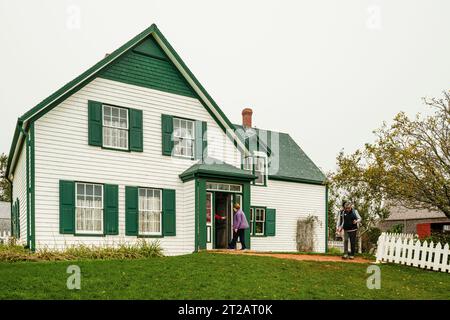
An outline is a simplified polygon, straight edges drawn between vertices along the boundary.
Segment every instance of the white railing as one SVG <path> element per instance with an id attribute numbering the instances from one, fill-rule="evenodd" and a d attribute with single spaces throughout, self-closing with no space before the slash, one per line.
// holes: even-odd
<path id="1" fill-rule="evenodd" d="M 0 231 L 0 243 L 6 243 L 11 236 L 11 235 L 10 231 Z"/>
<path id="2" fill-rule="evenodd" d="M 376 257 L 377 262 L 388 262 L 423 268 L 430 269 L 435 271 L 450 272 L 450 252 L 448 243 L 443 246 L 439 243 L 435 244 L 432 242 L 428 243 L 427 241 L 422 242 L 414 237 L 414 238 L 403 237 L 402 234 L 392 234 L 382 233 L 378 240 L 377 252 Z"/>

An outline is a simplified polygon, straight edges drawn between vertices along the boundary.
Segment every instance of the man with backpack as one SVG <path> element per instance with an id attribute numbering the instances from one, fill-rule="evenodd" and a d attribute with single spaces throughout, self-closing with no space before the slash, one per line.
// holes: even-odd
<path id="1" fill-rule="evenodd" d="M 356 251 L 356 238 L 358 226 L 357 224 L 361 222 L 361 218 L 357 210 L 353 208 L 353 204 L 349 201 L 344 202 L 344 208 L 340 212 L 337 221 L 336 229 L 340 234 L 343 230 L 344 246 L 344 251 L 343 260 L 348 258 L 353 259 Z M 348 241 L 350 240 L 351 251 L 349 256 L 348 253 Z"/>

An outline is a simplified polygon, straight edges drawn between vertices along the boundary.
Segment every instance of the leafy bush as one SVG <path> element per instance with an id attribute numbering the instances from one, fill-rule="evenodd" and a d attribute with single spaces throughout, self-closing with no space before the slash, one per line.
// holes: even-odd
<path id="1" fill-rule="evenodd" d="M 163 251 L 158 241 L 149 243 L 143 240 L 134 245 L 121 244 L 115 247 L 106 246 L 100 247 L 80 245 L 70 247 L 62 251 L 52 250 L 45 248 L 32 252 L 22 246 L 12 244 L 8 245 L 0 245 L 0 261 L 58 261 L 73 260 L 96 259 L 106 260 L 109 259 L 138 259 L 155 257 L 159 257 L 163 256 Z"/>
<path id="2" fill-rule="evenodd" d="M 373 253 L 375 249 L 378 239 L 381 234 L 381 230 L 378 228 L 371 228 L 361 236 L 361 242 L 362 252 L 365 253 Z"/>
<path id="3" fill-rule="evenodd" d="M 402 224 L 396 224 L 392 226 L 388 231 L 388 232 L 393 233 L 403 233 L 404 225 Z"/>
<path id="4" fill-rule="evenodd" d="M 434 242 L 434 244 L 438 243 L 439 242 L 444 246 L 447 242 L 450 246 L 450 233 L 449 233 L 435 232 L 437 233 L 432 233 L 431 236 L 428 237 L 423 240 L 426 240 L 428 242 Z"/>

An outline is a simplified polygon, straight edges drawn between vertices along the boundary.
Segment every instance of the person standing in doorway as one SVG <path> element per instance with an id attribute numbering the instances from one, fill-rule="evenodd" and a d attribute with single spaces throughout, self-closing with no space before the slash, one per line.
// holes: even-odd
<path id="1" fill-rule="evenodd" d="M 337 222 L 336 230 L 340 233 L 343 229 L 344 235 L 344 251 L 343 260 L 348 258 L 353 259 L 356 251 L 356 240 L 358 225 L 361 221 L 361 218 L 357 210 L 353 208 L 351 201 L 345 202 L 343 210 L 341 210 Z M 349 256 L 348 253 L 348 241 L 350 240 L 351 251 Z"/>
<path id="2" fill-rule="evenodd" d="M 230 249 L 235 249 L 238 238 L 241 243 L 241 250 L 246 250 L 245 239 L 245 230 L 249 228 L 249 225 L 246 217 L 244 213 L 241 209 L 239 203 L 235 203 L 233 207 L 234 214 L 233 223 L 233 238 L 228 247 Z"/>

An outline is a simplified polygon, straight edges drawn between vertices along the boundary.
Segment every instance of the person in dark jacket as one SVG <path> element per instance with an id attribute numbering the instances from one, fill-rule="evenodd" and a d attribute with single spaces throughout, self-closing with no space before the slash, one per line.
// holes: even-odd
<path id="1" fill-rule="evenodd" d="M 358 225 L 361 221 L 361 218 L 357 210 L 353 208 L 352 202 L 347 201 L 344 205 L 344 209 L 340 211 L 339 216 L 337 220 L 336 230 L 340 233 L 343 229 L 344 235 L 344 253 L 343 258 L 346 259 L 348 258 L 353 259 L 356 251 L 356 240 Z M 348 241 L 350 240 L 351 251 L 349 256 L 348 253 Z"/>

